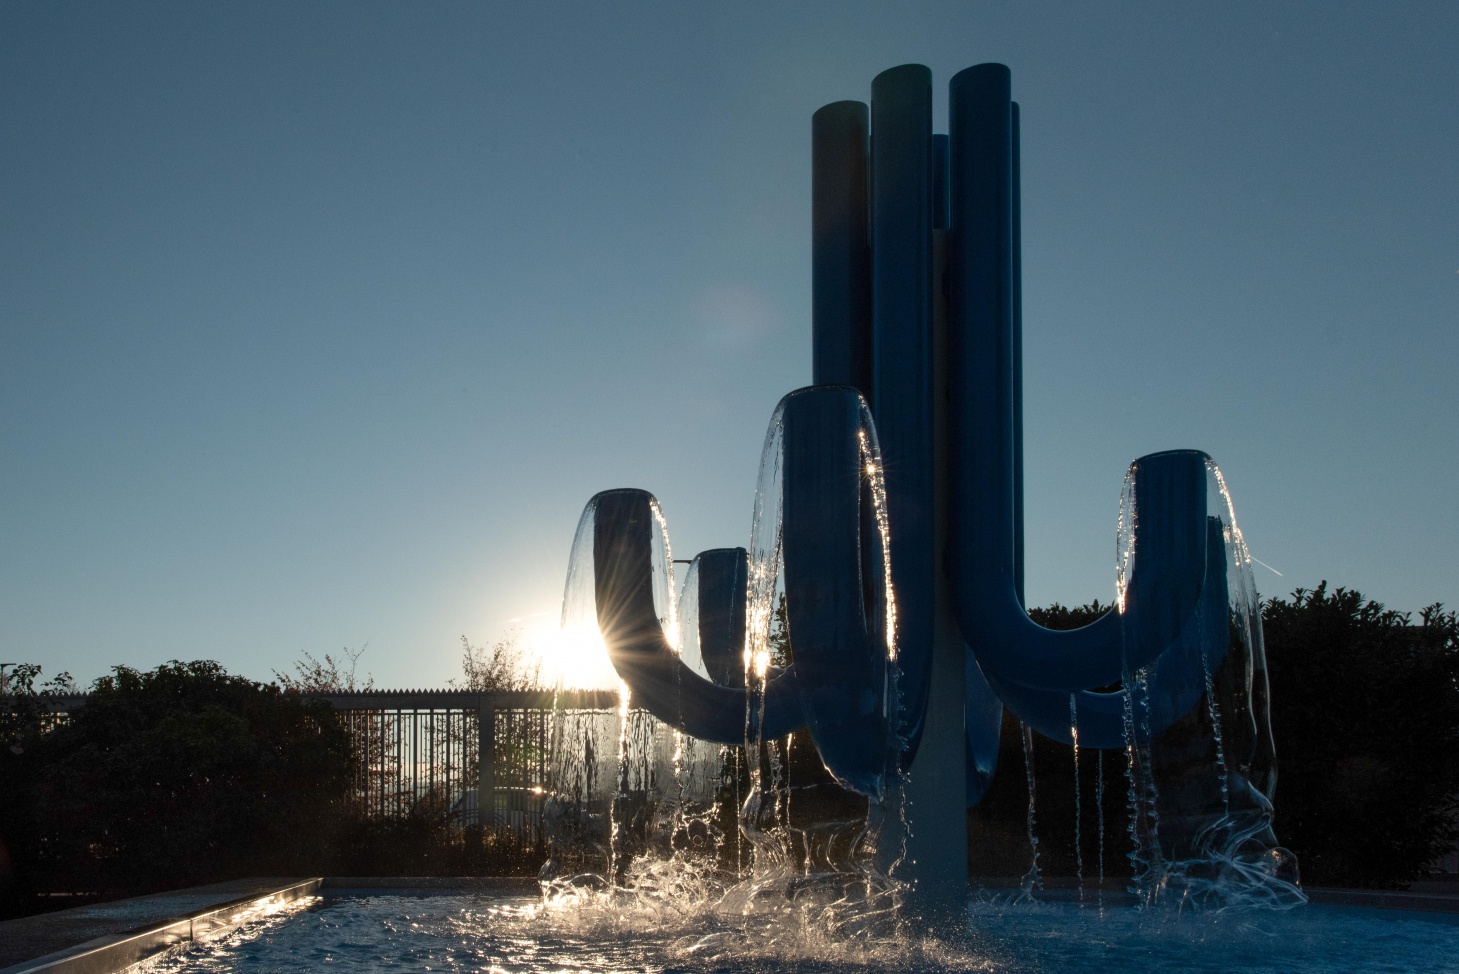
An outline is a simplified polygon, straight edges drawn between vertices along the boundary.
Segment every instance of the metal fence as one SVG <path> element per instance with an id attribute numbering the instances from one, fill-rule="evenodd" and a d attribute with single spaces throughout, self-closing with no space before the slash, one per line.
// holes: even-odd
<path id="1" fill-rule="evenodd" d="M 620 705 L 613 691 L 552 691 L 374 690 L 318 696 L 335 707 L 353 740 L 358 760 L 352 799 L 366 816 L 382 819 L 427 816 L 456 829 L 478 828 L 524 850 L 543 846 L 542 815 L 554 711 L 613 711 Z M 84 694 L 49 697 L 49 726 L 65 721 L 70 711 L 86 703 Z M 1441 874 L 1459 874 L 1459 849 L 1436 860 L 1430 867 Z"/>
<path id="2" fill-rule="evenodd" d="M 429 817 L 459 828 L 479 827 L 525 848 L 542 845 L 541 812 L 548 779 L 548 755 L 554 710 L 616 710 L 617 694 L 606 691 L 571 691 L 558 694 L 541 691 L 420 691 L 367 691 L 322 695 L 340 714 L 355 743 L 358 762 L 352 798 L 367 816 L 382 818 Z"/>

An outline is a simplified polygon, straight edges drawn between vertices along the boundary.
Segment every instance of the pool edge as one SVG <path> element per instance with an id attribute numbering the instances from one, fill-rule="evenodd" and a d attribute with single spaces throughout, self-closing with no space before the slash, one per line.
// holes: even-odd
<path id="1" fill-rule="evenodd" d="M 0 969 L 0 974 L 113 974 L 176 945 L 217 933 L 234 925 L 247 914 L 273 907 L 279 907 L 316 893 L 325 883 L 324 877 L 310 877 L 260 893 L 253 893 L 219 905 L 205 908 L 154 924 L 135 932 L 105 935 Z"/>
<path id="2" fill-rule="evenodd" d="M 1398 890 L 1377 890 L 1331 887 L 1302 887 L 1313 904 L 1328 906 L 1343 906 L 1459 915 L 1459 894 L 1414 892 Z"/>

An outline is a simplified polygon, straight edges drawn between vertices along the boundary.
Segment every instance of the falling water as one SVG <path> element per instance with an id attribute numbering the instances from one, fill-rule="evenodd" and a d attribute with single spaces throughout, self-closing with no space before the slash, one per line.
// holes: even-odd
<path id="1" fill-rule="evenodd" d="M 1158 899 L 1165 885 L 1165 861 L 1160 842 L 1158 801 L 1159 791 L 1154 771 L 1151 735 L 1150 669 L 1146 667 L 1127 677 L 1124 707 L 1125 745 L 1129 786 L 1131 852 L 1129 856 L 1132 865 L 1131 890 L 1142 904 L 1151 905 Z"/>
<path id="2" fill-rule="evenodd" d="M 1151 879 L 1159 854 L 1151 813 L 1155 799 L 1147 785 L 1149 766 L 1141 736 L 1141 691 L 1147 678 L 1146 670 L 1131 673 L 1127 664 L 1123 677 L 1122 712 L 1122 731 L 1126 762 L 1128 824 L 1127 829 L 1130 839 L 1131 891 L 1144 903 L 1147 898 Z M 1135 541 L 1137 530 L 1135 495 L 1135 466 L 1131 465 L 1122 487 L 1119 518 L 1117 524 L 1117 591 L 1116 608 L 1122 615 L 1126 608 L 1126 593 L 1135 568 Z"/>
<path id="3" fill-rule="evenodd" d="M 1154 669 L 1153 663 L 1132 672 L 1125 666 L 1122 722 L 1128 784 L 1129 830 L 1131 841 L 1130 859 L 1132 870 L 1130 890 L 1142 904 L 1151 905 L 1160 897 L 1165 887 L 1167 870 L 1160 837 L 1160 790 L 1157 779 L 1152 721 L 1152 684 Z M 1136 568 L 1136 535 L 1139 529 L 1135 499 L 1137 468 L 1133 464 L 1124 483 L 1117 534 L 1118 607 L 1123 614 L 1126 603 L 1126 588 Z"/>
<path id="4" fill-rule="evenodd" d="M 1084 899 L 1084 879 L 1082 849 L 1082 810 L 1080 784 L 1078 720 L 1076 694 L 1069 695 L 1074 784 L 1074 843 L 1078 897 L 1081 904 Z"/>
<path id="5" fill-rule="evenodd" d="M 749 789 L 740 808 L 740 831 L 751 847 L 752 873 L 740 895 L 746 901 L 782 881 L 788 860 L 774 827 L 780 788 L 759 730 L 763 723 L 773 655 L 770 644 L 782 566 L 782 533 L 784 406 L 774 411 L 764 442 L 756 492 L 749 553 L 746 644 L 744 652 L 746 697 L 745 750 L 749 774 Z"/>
<path id="6" fill-rule="evenodd" d="M 1020 731 L 1023 747 L 1028 797 L 1026 824 L 1031 853 L 1031 864 L 1021 883 L 1021 898 L 1030 898 L 1035 890 L 1042 890 L 1043 886 L 1039 858 L 1039 843 L 1037 835 L 1035 799 L 1036 793 L 1033 757 L 1033 729 L 1020 722 Z"/>
<path id="7" fill-rule="evenodd" d="M 1222 909 L 1236 905 L 1290 906 L 1305 900 L 1296 883 L 1295 859 L 1279 845 L 1271 827 L 1271 794 L 1276 776 L 1268 717 L 1264 650 L 1261 639 L 1260 604 L 1251 570 L 1252 561 L 1236 523 L 1227 484 L 1215 464 L 1208 462 L 1207 517 L 1224 549 L 1224 576 L 1208 575 L 1205 585 L 1223 587 L 1229 604 L 1213 606 L 1208 598 L 1221 590 L 1207 588 L 1180 637 L 1177 651 L 1192 654 L 1186 663 L 1172 656 L 1125 675 L 1123 709 L 1133 892 L 1146 907 L 1161 901 L 1176 908 Z M 1132 480 L 1127 479 L 1119 527 L 1120 605 L 1123 611 L 1125 582 L 1134 570 Z"/>
<path id="8" fill-rule="evenodd" d="M 901 802 L 900 788 L 884 788 L 880 798 L 868 799 L 839 787 L 820 766 L 794 757 L 812 742 L 798 733 L 779 742 L 759 740 L 748 731 L 761 725 L 766 689 L 778 666 L 793 664 L 794 637 L 780 608 L 784 594 L 782 543 L 783 409 L 777 409 L 765 438 L 751 534 L 745 659 L 748 700 L 746 749 L 750 760 L 749 792 L 744 801 L 740 827 L 753 852 L 752 875 L 730 899 L 738 903 L 773 890 L 791 890 L 795 896 L 829 896 L 822 923 L 840 931 L 867 930 L 901 900 L 901 885 L 877 867 L 873 854 L 890 802 Z M 895 604 L 890 595 L 889 543 L 880 455 L 869 414 L 865 409 L 857 444 L 869 506 L 873 514 L 869 573 L 882 581 L 883 596 L 873 600 L 868 623 L 894 646 Z M 889 684 L 882 711 L 895 714 L 895 684 Z M 888 770 L 895 769 L 894 756 L 889 754 Z M 804 812 L 798 795 L 807 795 Z"/>
<path id="9" fill-rule="evenodd" d="M 1104 751 L 1096 750 L 1096 800 L 1098 843 L 1098 889 L 1099 907 L 1102 913 L 1104 905 L 1105 865 L 1105 829 L 1104 808 L 1105 792 Z"/>
<path id="10" fill-rule="evenodd" d="M 892 802 L 901 802 L 901 788 L 884 786 L 879 802 L 843 789 L 822 769 L 799 732 L 781 739 L 760 739 L 768 683 L 794 656 L 784 614 L 776 612 L 783 589 L 782 536 L 783 409 L 777 409 L 766 436 L 749 547 L 745 644 L 745 738 L 743 746 L 713 746 L 688 738 L 635 707 L 625 686 L 614 709 L 559 709 L 554 715 L 551 788 L 544 817 L 552 857 L 542 871 L 547 905 L 658 916 L 661 911 L 762 918 L 808 943 L 851 937 L 872 944 L 893 933 L 904 886 L 878 867 L 874 848 Z M 697 565 L 692 564 L 676 601 L 668 533 L 661 508 L 654 502 L 651 563 L 655 612 L 667 640 L 689 671 L 709 677 L 699 640 Z M 869 577 L 882 580 L 868 610 L 868 625 L 894 644 L 895 606 L 890 594 L 889 545 L 880 455 L 866 410 L 858 439 L 870 532 Z M 564 627 L 597 627 L 594 552 L 595 509 L 591 504 L 579 523 L 564 601 Z M 897 714 L 896 686 L 888 681 L 883 712 Z M 889 748 L 888 767 L 894 767 L 895 748 Z"/>
<path id="11" fill-rule="evenodd" d="M 630 783 L 629 779 L 635 768 L 630 758 L 633 749 L 630 742 L 630 689 L 625 685 L 619 691 L 617 758 L 618 782 L 610 807 L 609 877 L 614 884 L 621 885 L 628 864 L 624 861 L 624 818 L 629 812 Z"/>
<path id="12" fill-rule="evenodd" d="M 1297 884 L 1296 858 L 1280 846 L 1272 829 L 1271 796 L 1275 782 L 1275 759 L 1269 723 L 1264 648 L 1261 635 L 1260 604 L 1252 571 L 1252 559 L 1236 522 L 1230 492 L 1218 467 L 1208 461 L 1210 516 L 1218 520 L 1226 557 L 1226 583 L 1229 602 L 1220 613 L 1198 613 L 1201 672 L 1204 705 L 1198 712 L 1204 724 L 1209 758 L 1203 766 L 1208 779 L 1197 788 L 1194 779 L 1184 784 L 1185 795 L 1203 793 L 1210 796 L 1204 808 L 1186 798 L 1184 834 L 1195 833 L 1166 864 L 1166 884 L 1176 904 L 1222 909 L 1234 906 L 1260 906 L 1285 909 L 1307 900 Z"/>
<path id="13" fill-rule="evenodd" d="M 1209 656 L 1203 632 L 1201 640 L 1201 658 L 1207 717 L 1211 725 L 1222 806 L 1222 820 L 1230 817 L 1230 783 L 1224 748 L 1220 708 L 1217 698 Z"/>

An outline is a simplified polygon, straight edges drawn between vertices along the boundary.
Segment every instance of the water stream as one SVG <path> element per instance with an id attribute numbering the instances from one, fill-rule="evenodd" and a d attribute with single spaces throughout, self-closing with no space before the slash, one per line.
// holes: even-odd
<path id="1" fill-rule="evenodd" d="M 681 912 L 779 918 L 811 938 L 850 937 L 869 944 L 898 936 L 907 885 L 899 876 L 909 825 L 893 733 L 880 785 L 870 797 L 842 788 L 820 762 L 810 729 L 775 739 L 759 738 L 771 680 L 796 657 L 785 604 L 782 507 L 784 422 L 778 409 L 766 436 L 750 534 L 744 650 L 744 741 L 712 746 L 679 733 L 636 707 L 625 685 L 614 708 L 599 711 L 561 710 L 554 715 L 550 789 L 543 821 L 552 854 L 541 872 L 546 901 L 621 912 L 633 897 Z M 1220 471 L 1210 465 L 1212 505 L 1226 550 L 1229 611 L 1191 622 L 1188 637 L 1200 648 L 1197 705 L 1172 719 L 1169 680 L 1154 663 L 1125 673 L 1120 698 L 1132 893 L 1143 907 L 1290 906 L 1303 900 L 1289 855 L 1274 842 L 1267 794 L 1274 764 L 1266 718 L 1258 602 L 1246 552 Z M 865 474 L 864 578 L 868 580 L 867 623 L 895 658 L 896 608 L 889 568 L 889 529 L 874 430 L 867 416 L 857 444 Z M 667 520 L 654 502 L 651 563 L 655 613 L 668 643 L 694 673 L 708 675 L 699 643 L 696 562 L 680 590 L 675 586 Z M 590 506 L 578 528 L 564 600 L 564 628 L 596 625 L 593 555 L 594 511 Z M 1031 859 L 1018 899 L 1035 901 L 1045 893 L 1038 818 L 1033 729 L 1021 725 L 1027 792 L 1026 827 Z M 1079 697 L 1070 694 L 1068 717 L 1072 746 L 1074 875 L 1078 903 L 1086 899 Z M 1134 567 L 1133 480 L 1126 480 L 1117 530 L 1118 606 Z M 1105 764 L 1095 750 L 1098 908 L 1106 908 Z M 896 666 L 890 666 L 881 713 L 897 713 Z"/>

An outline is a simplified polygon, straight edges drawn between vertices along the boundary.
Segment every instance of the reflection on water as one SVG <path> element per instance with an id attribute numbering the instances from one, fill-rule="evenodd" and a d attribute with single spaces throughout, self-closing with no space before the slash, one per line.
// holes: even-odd
<path id="1" fill-rule="evenodd" d="M 1074 904 L 973 902 L 963 929 L 923 936 L 901 927 L 838 938 L 817 921 L 824 902 L 747 904 L 739 914 L 721 908 L 697 910 L 669 899 L 652 899 L 616 891 L 545 902 L 536 897 L 503 895 L 381 896 L 318 902 L 311 909 L 259 919 L 210 944 L 183 948 L 144 965 L 149 974 L 313 971 L 326 968 L 342 971 L 687 972 L 980 971 L 1038 974 L 1180 971 L 1238 974 L 1249 972 L 1453 972 L 1459 952 L 1459 925 L 1452 916 L 1320 907 L 1282 913 L 1236 910 L 1216 914 L 1126 909 L 1081 909 Z"/>

